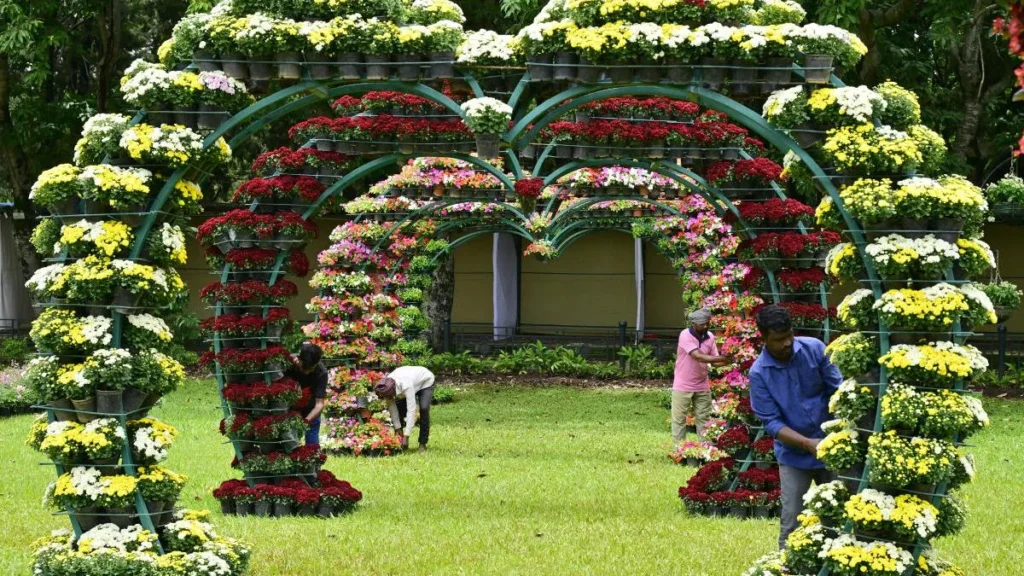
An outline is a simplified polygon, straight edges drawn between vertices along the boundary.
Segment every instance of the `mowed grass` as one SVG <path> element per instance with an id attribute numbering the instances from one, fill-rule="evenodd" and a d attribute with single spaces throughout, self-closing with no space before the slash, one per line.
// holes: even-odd
<path id="1" fill-rule="evenodd" d="M 191 477 L 179 505 L 214 510 L 213 521 L 222 533 L 247 540 L 253 549 L 251 575 L 430 574 L 650 574 L 682 576 L 740 575 L 754 559 L 773 548 L 778 522 L 688 517 L 675 493 L 694 470 L 673 465 L 667 458 L 668 416 L 656 391 L 501 387 L 483 384 L 460 389 L 455 404 L 434 407 L 431 451 L 388 458 L 330 458 L 328 468 L 364 492 L 364 500 L 354 514 L 333 520 L 224 518 L 209 492 L 224 479 L 239 477 L 228 465 L 232 454 L 216 431 L 219 413 L 212 381 L 192 381 L 153 413 L 181 431 L 168 465 Z M 966 533 L 938 543 L 938 548 L 974 576 L 1017 575 L 1024 562 L 1021 463 L 1024 403 L 994 400 L 986 402 L 994 426 L 974 441 L 980 478 L 965 491 L 972 513 Z M 50 515 L 40 504 L 46 484 L 54 479 L 52 467 L 37 465 L 41 458 L 23 443 L 32 417 L 22 416 L 0 421 L 0 514 L 0 574 L 28 574 L 31 541 L 51 529 L 68 525 L 64 517 Z"/>

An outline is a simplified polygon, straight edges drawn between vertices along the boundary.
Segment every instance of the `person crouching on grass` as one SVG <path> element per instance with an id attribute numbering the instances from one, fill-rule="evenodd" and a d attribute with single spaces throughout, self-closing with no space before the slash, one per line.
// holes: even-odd
<path id="1" fill-rule="evenodd" d="M 286 374 L 298 382 L 302 391 L 302 395 L 294 407 L 300 411 L 308 427 L 305 437 L 305 444 L 319 444 L 319 434 L 321 423 L 321 415 L 326 403 L 326 392 L 328 381 L 328 370 L 322 365 L 323 350 L 318 346 L 309 342 L 303 343 L 297 356 L 293 358 L 293 366 L 289 368 Z"/>
<path id="2" fill-rule="evenodd" d="M 721 366 L 732 362 L 731 357 L 719 355 L 714 334 L 708 330 L 712 314 L 710 310 L 703 308 L 689 313 L 690 327 L 680 333 L 677 350 L 672 395 L 672 435 L 675 442 L 684 441 L 686 434 L 686 417 L 692 405 L 695 415 L 696 430 L 699 437 L 703 437 L 704 430 L 712 411 L 712 398 L 708 374 L 710 365 Z"/>
<path id="3" fill-rule="evenodd" d="M 842 375 L 826 356 L 824 343 L 814 338 L 794 336 L 792 323 L 788 310 L 776 305 L 768 305 L 757 313 L 757 323 L 763 342 L 763 349 L 749 371 L 751 405 L 756 415 L 764 424 L 765 432 L 775 438 L 774 451 L 780 467 L 781 499 L 781 526 L 778 545 L 783 548 L 789 535 L 798 526 L 798 516 L 803 508 L 803 497 L 814 481 L 819 484 L 831 481 L 832 476 L 816 456 L 817 447 L 824 435 L 820 425 L 829 420 L 829 399 L 842 382 Z"/>
<path id="4" fill-rule="evenodd" d="M 430 412 L 434 389 L 435 375 L 426 368 L 418 366 L 406 366 L 397 368 L 375 385 L 374 391 L 378 397 L 387 401 L 394 429 L 401 430 L 401 444 L 403 450 L 407 450 L 413 427 L 419 422 L 420 429 L 418 439 L 419 451 L 426 451 L 430 432 Z M 405 415 L 403 420 L 402 414 L 403 410 Z"/>

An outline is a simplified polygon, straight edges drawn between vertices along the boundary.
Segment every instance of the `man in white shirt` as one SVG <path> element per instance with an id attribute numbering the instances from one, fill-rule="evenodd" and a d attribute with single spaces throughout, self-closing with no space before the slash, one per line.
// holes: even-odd
<path id="1" fill-rule="evenodd" d="M 420 451 L 426 451 L 430 429 L 430 410 L 433 394 L 435 377 L 427 368 L 416 366 L 406 366 L 397 368 L 375 385 L 374 390 L 378 397 L 387 401 L 394 428 L 402 431 L 401 443 L 403 449 L 407 449 L 413 428 L 419 418 L 420 430 L 418 439 Z M 404 430 L 402 417 L 399 407 L 399 398 L 405 405 Z"/>

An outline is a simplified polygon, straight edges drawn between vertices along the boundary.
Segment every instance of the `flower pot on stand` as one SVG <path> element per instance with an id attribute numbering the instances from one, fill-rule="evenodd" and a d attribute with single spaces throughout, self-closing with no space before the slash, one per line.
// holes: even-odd
<path id="1" fill-rule="evenodd" d="M 729 508 L 729 516 L 739 519 L 743 519 L 747 518 L 750 509 L 746 506 L 738 505 L 731 505 Z"/>
<path id="2" fill-rule="evenodd" d="M 824 138 L 824 133 L 815 129 L 813 125 L 806 123 L 790 130 L 790 136 L 796 140 L 803 148 L 811 148 L 820 142 Z"/>
<path id="3" fill-rule="evenodd" d="M 212 72 L 222 70 L 214 55 L 208 51 L 202 50 L 196 50 L 193 55 L 193 61 L 198 67 L 201 72 Z"/>
<path id="4" fill-rule="evenodd" d="M 122 391 L 121 400 L 121 405 L 125 414 L 131 415 L 142 408 L 147 398 L 148 394 L 134 387 L 130 386 Z M 159 398 L 158 393 L 156 398 Z"/>
<path id="5" fill-rule="evenodd" d="M 323 518 L 327 518 L 333 516 L 333 506 L 325 502 L 321 502 L 318 506 L 316 510 L 316 515 Z"/>
<path id="6" fill-rule="evenodd" d="M 495 158 L 499 155 L 500 147 L 499 138 L 497 134 L 477 134 L 476 139 L 477 153 L 480 158 L 489 159 Z"/>
<path id="7" fill-rule="evenodd" d="M 274 76 L 273 65 L 268 57 L 262 57 L 258 58 L 254 58 L 249 61 L 249 75 L 252 80 L 259 81 L 268 81 Z"/>
<path id="8" fill-rule="evenodd" d="M 288 517 L 292 515 L 292 505 L 288 503 L 283 503 L 275 502 L 273 505 L 273 516 L 280 518 Z"/>
<path id="9" fill-rule="evenodd" d="M 83 533 L 97 526 L 103 522 L 103 512 L 101 508 L 97 507 L 86 507 L 75 510 L 73 514 Z"/>
<path id="10" fill-rule="evenodd" d="M 229 114 L 223 110 L 205 103 L 201 103 L 199 108 L 198 123 L 198 128 L 206 130 L 217 130 L 224 122 L 230 118 Z"/>
<path id="11" fill-rule="evenodd" d="M 788 86 L 792 81 L 792 72 L 793 58 L 773 57 L 767 59 L 767 69 L 763 71 L 763 81 L 760 87 L 760 93 L 763 95 L 769 95 L 777 89 Z"/>
<path id="12" fill-rule="evenodd" d="M 147 122 L 155 126 L 159 126 L 165 124 L 173 124 L 175 120 L 171 105 L 165 102 L 155 103 L 152 110 L 146 110 Z"/>
<path id="13" fill-rule="evenodd" d="M 770 519 L 770 508 L 767 506 L 755 506 L 754 511 L 753 517 L 756 519 Z"/>
<path id="14" fill-rule="evenodd" d="M 553 58 L 551 54 L 532 55 L 526 58 L 527 68 L 531 81 L 537 82 L 544 81 L 550 81 L 552 78 L 552 70 L 551 66 Z"/>
<path id="15" fill-rule="evenodd" d="M 660 67 L 650 66 L 639 67 L 638 78 L 640 82 L 649 83 L 658 83 L 661 78 L 661 71 Z"/>
<path id="16" fill-rule="evenodd" d="M 70 400 L 66 399 L 60 399 L 58 400 L 51 400 L 47 403 L 54 411 L 55 420 L 60 421 L 73 421 L 77 420 L 76 414 L 73 412 L 74 406 Z"/>
<path id="17" fill-rule="evenodd" d="M 720 58 L 705 57 L 701 59 L 701 79 L 711 90 L 716 91 L 720 89 L 726 78 L 726 68 L 728 60 Z"/>
<path id="18" fill-rule="evenodd" d="M 553 73 L 553 80 L 566 81 L 575 79 L 576 75 L 575 65 L 577 61 L 576 56 L 570 52 L 560 51 L 555 54 Z"/>
<path id="19" fill-rule="evenodd" d="M 418 80 L 420 75 L 421 63 L 422 57 L 419 55 L 407 54 L 397 55 L 398 69 L 398 76 L 401 81 L 414 82 Z"/>
<path id="20" fill-rule="evenodd" d="M 119 390 L 96 390 L 96 411 L 104 416 L 120 414 L 124 411 L 122 399 L 123 391 Z"/>
<path id="21" fill-rule="evenodd" d="M 390 75 L 390 56 L 384 55 L 371 55 L 369 54 L 365 56 L 365 72 L 367 80 L 387 80 Z"/>
<path id="22" fill-rule="evenodd" d="M 672 84 L 687 84 L 691 82 L 693 77 L 693 68 L 689 64 L 685 64 L 678 60 L 668 60 L 666 64 L 665 82 Z"/>
<path id="23" fill-rule="evenodd" d="M 694 467 L 698 467 L 700 466 L 700 462 L 698 458 L 692 457 L 687 457 L 685 461 L 686 465 L 687 466 Z"/>
<path id="24" fill-rule="evenodd" d="M 614 65 L 609 68 L 609 76 L 613 83 L 630 83 L 633 78 L 633 68 L 630 66 L 618 65 Z"/>
<path id="25" fill-rule="evenodd" d="M 921 218 L 905 218 L 901 221 L 899 233 L 905 237 L 910 238 L 921 238 L 929 233 L 928 220 Z"/>
<path id="26" fill-rule="evenodd" d="M 578 82 L 589 84 L 597 83 L 600 78 L 600 68 L 588 60 L 586 59 L 581 59 L 577 70 L 577 74 L 576 78 Z"/>
<path id="27" fill-rule="evenodd" d="M 455 77 L 455 70 L 454 66 L 455 56 L 454 52 L 430 52 L 430 58 L 429 73 L 430 79 L 449 79 Z"/>
<path id="28" fill-rule="evenodd" d="M 236 80 L 243 80 L 248 79 L 249 75 L 248 63 L 241 53 L 231 52 L 224 54 L 222 64 L 224 73 Z"/>
<path id="29" fill-rule="evenodd" d="M 736 59 L 732 61 L 731 82 L 730 87 L 733 94 L 738 95 L 750 95 L 753 91 L 753 84 L 756 80 L 758 71 L 751 62 L 740 59 Z"/>
<path id="30" fill-rule="evenodd" d="M 311 505 L 307 504 L 303 504 L 298 506 L 296 510 L 296 515 L 302 517 L 311 517 L 317 515 L 317 510 Z"/>
<path id="31" fill-rule="evenodd" d="M 84 399 L 71 401 L 76 411 L 76 418 L 81 423 L 87 423 L 98 418 L 98 416 L 94 413 L 96 410 L 96 401 L 95 397 L 91 397 Z"/>
<path id="32" fill-rule="evenodd" d="M 110 508 L 106 509 L 107 517 L 108 522 L 115 524 L 118 528 L 123 529 L 132 524 L 135 517 L 135 511 L 134 507 L 119 507 L 115 508 Z"/>
<path id="33" fill-rule="evenodd" d="M 833 56 L 829 55 L 823 55 L 807 54 L 804 58 L 804 76 L 805 82 L 812 84 L 828 84 L 832 75 Z"/>
<path id="34" fill-rule="evenodd" d="M 145 503 L 147 511 L 151 521 L 155 525 L 157 521 L 158 516 L 163 512 L 166 507 L 166 502 L 158 502 L 146 500 Z"/>
<path id="35" fill-rule="evenodd" d="M 271 514 L 271 503 L 263 501 L 258 501 L 253 504 L 253 511 L 255 516 L 260 517 L 269 517 Z"/>
<path id="36" fill-rule="evenodd" d="M 179 124 L 191 129 L 195 129 L 198 124 L 198 119 L 194 109 L 191 107 L 184 107 L 176 106 L 174 110 L 174 120 L 175 124 Z"/>
<path id="37" fill-rule="evenodd" d="M 358 53 L 350 52 L 339 54 L 336 60 L 339 78 L 343 80 L 358 80 L 362 78 L 363 68 L 363 55 Z"/>
<path id="38" fill-rule="evenodd" d="M 928 227 L 931 232 L 937 239 L 944 240 L 951 243 L 956 244 L 957 240 L 960 238 L 964 223 L 963 219 L 957 218 L 940 218 L 931 220 Z"/>
<path id="39" fill-rule="evenodd" d="M 286 80 L 296 80 L 301 78 L 302 55 L 297 52 L 284 52 L 276 54 L 274 59 L 277 64 L 278 78 Z"/>
<path id="40" fill-rule="evenodd" d="M 141 296 L 123 288 L 119 288 L 115 292 L 112 304 L 113 309 L 123 314 L 130 313 L 136 307 Z"/>

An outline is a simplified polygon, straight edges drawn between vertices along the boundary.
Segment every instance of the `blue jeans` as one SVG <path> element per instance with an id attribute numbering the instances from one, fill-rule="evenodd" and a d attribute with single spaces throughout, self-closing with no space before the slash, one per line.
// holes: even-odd
<path id="1" fill-rule="evenodd" d="M 315 444 L 319 444 L 319 437 L 321 422 L 321 418 L 319 417 L 309 424 L 309 427 L 305 435 L 305 445 Z"/>

